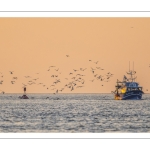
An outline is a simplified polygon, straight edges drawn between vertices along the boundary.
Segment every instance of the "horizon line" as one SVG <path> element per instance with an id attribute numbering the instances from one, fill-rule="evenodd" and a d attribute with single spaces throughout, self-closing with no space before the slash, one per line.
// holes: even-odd
<path id="1" fill-rule="evenodd" d="M 35 10 L 37 11 L 0 11 L 1 12 L 150 12 L 150 11 L 39 11 Z"/>

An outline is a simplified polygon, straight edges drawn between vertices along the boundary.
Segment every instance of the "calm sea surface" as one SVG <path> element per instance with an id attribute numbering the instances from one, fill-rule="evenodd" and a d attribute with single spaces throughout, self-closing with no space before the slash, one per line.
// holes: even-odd
<path id="1" fill-rule="evenodd" d="M 113 95 L 109 94 L 60 94 L 56 95 L 44 94 L 28 94 L 29 100 L 21 100 L 17 97 L 22 96 L 22 94 L 0 94 L 0 132 L 6 133 L 15 132 L 23 133 L 25 132 L 30 133 L 34 132 L 39 133 L 43 132 L 44 133 L 69 133 L 67 132 L 76 133 L 82 133 L 89 132 L 93 133 L 114 132 L 130 133 L 135 132 L 150 132 L 150 94 L 144 94 L 143 100 L 131 100 L 117 101 L 113 100 Z"/>

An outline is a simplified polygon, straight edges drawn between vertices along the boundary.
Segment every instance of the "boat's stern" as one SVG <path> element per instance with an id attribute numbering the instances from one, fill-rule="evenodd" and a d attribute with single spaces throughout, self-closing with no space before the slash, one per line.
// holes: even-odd
<path id="1" fill-rule="evenodd" d="M 115 98 L 113 99 L 118 100 L 122 100 L 122 98 L 119 94 L 115 94 Z"/>

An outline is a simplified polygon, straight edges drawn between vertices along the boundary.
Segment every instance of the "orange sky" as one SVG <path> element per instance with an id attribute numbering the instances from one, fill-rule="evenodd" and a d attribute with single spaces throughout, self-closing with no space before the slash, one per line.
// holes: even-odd
<path id="1" fill-rule="evenodd" d="M 150 91 L 150 82 L 149 78 L 150 70 L 149 66 L 150 62 L 149 58 L 150 54 L 150 18 L 0 18 L 0 73 L 1 71 L 0 81 L 3 80 L 3 84 L 0 84 L 0 89 L 8 93 L 18 93 L 22 92 L 22 83 L 27 84 L 27 93 L 53 93 L 53 87 L 49 87 L 58 78 L 52 78 L 51 74 L 58 74 L 61 82 L 56 85 L 56 89 L 62 89 L 69 81 L 73 81 L 72 77 L 79 73 L 83 74 L 82 78 L 85 80 L 84 87 L 80 88 L 76 88 L 72 91 L 68 88 L 64 89 L 63 93 L 109 93 L 115 89 L 115 83 L 117 79 L 122 80 L 123 76 L 128 70 L 128 63 L 134 61 L 135 69 L 137 72 L 137 80 L 144 88 L 144 90 L 149 89 Z M 109 72 L 114 73 L 113 77 L 111 77 L 109 82 L 103 82 L 96 79 L 92 83 L 90 80 L 94 79 L 93 73 L 91 72 L 91 68 L 101 67 L 105 70 L 96 70 L 94 74 L 105 75 Z M 36 78 L 40 78 L 36 82 L 36 84 L 28 85 L 28 81 Z M 84 71 L 73 72 L 73 68 L 78 70 L 81 68 L 88 68 Z M 18 77 L 17 81 L 12 85 L 11 82 L 13 77 Z M 57 66 L 49 71 L 47 71 L 50 65 Z M 33 78 L 28 79 L 24 77 L 29 75 Z M 77 83 L 77 87 L 83 84 L 81 83 Z M 46 86 L 38 85 L 41 82 Z M 11 75 L 9 71 L 15 71 Z M 68 75 L 71 71 L 74 75 Z M 94 64 L 97 60 L 99 64 Z M 55 71 L 58 67 L 60 71 Z M 69 54 L 69 58 L 65 56 Z M 68 77 L 68 80 L 64 79 Z"/>

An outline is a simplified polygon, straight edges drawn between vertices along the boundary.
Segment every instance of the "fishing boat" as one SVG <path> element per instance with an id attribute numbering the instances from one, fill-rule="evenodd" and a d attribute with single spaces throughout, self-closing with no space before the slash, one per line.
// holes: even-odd
<path id="1" fill-rule="evenodd" d="M 117 78 L 117 85 L 115 86 L 116 88 L 117 89 L 113 92 L 112 92 L 114 95 L 114 99 L 117 100 L 141 100 L 142 98 L 142 94 L 144 94 L 144 92 L 142 90 L 142 85 L 141 87 L 137 81 L 136 83 L 136 78 L 138 77 L 135 77 L 136 71 L 134 71 L 134 62 L 133 65 L 133 70 L 130 70 L 130 62 L 129 65 L 129 71 L 126 73 L 131 77 L 127 78 L 124 74 L 123 81 L 119 81 Z"/>

